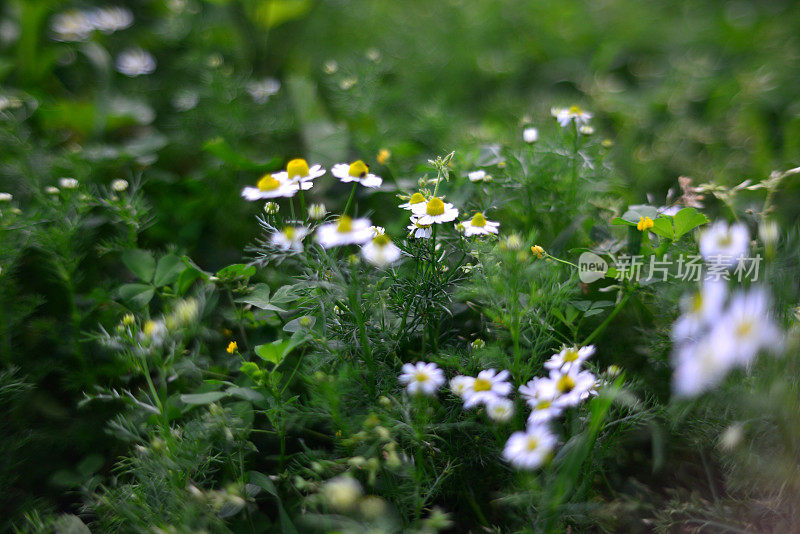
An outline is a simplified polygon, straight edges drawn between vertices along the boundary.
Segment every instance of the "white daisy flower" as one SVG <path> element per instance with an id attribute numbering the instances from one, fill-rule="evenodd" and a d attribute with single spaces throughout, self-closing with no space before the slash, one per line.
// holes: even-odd
<path id="1" fill-rule="evenodd" d="M 59 179 L 59 186 L 63 189 L 76 189 L 78 186 L 78 179 L 63 177 Z"/>
<path id="2" fill-rule="evenodd" d="M 736 348 L 728 334 L 728 329 L 723 327 L 715 329 L 696 343 L 682 344 L 672 356 L 674 369 L 672 380 L 672 388 L 675 394 L 680 397 L 691 397 L 696 396 L 710 389 L 719 383 L 736 364 Z"/>
<path id="3" fill-rule="evenodd" d="M 399 205 L 398 207 L 412 211 L 414 211 L 414 207 L 418 205 L 426 203 L 426 199 L 421 193 L 417 192 L 409 198 L 408 202 Z"/>
<path id="4" fill-rule="evenodd" d="M 262 80 L 255 80 L 247 83 L 246 90 L 253 100 L 258 104 L 262 104 L 266 103 L 269 97 L 277 93 L 280 89 L 281 85 L 280 81 L 273 78 L 266 78 Z"/>
<path id="5" fill-rule="evenodd" d="M 127 181 L 123 179 L 116 179 L 111 182 L 110 186 L 113 191 L 118 192 L 122 192 L 128 189 L 129 185 Z"/>
<path id="6" fill-rule="evenodd" d="M 373 238 L 373 232 L 371 229 L 371 222 L 365 218 L 353 219 L 347 215 L 343 215 L 335 222 L 324 224 L 318 227 L 316 231 L 316 241 L 324 248 L 353 244 L 361 244 L 365 243 Z"/>
<path id="7" fill-rule="evenodd" d="M 331 171 L 334 176 L 339 178 L 342 183 L 357 182 L 366 187 L 371 188 L 376 188 L 381 186 L 382 182 L 382 178 L 373 174 L 369 173 L 369 167 L 362 160 L 357 160 L 350 164 L 344 163 L 337 164 L 333 166 Z"/>
<path id="8" fill-rule="evenodd" d="M 572 106 L 569 108 L 555 108 L 551 109 L 551 113 L 557 120 L 562 127 L 566 127 L 569 123 L 574 121 L 577 126 L 580 126 L 587 123 L 592 118 L 592 114 L 583 110 L 577 106 Z"/>
<path id="9" fill-rule="evenodd" d="M 554 402 L 558 395 L 554 381 L 546 377 L 537 377 L 527 383 L 519 388 L 519 392 L 531 409 L 532 410 L 527 421 L 531 424 L 539 424 L 559 416 L 564 409 Z"/>
<path id="10" fill-rule="evenodd" d="M 134 48 L 126 50 L 119 54 L 116 61 L 116 67 L 119 72 L 130 77 L 134 77 L 151 74 L 156 68 L 156 60 L 151 54 L 139 48 Z"/>
<path id="11" fill-rule="evenodd" d="M 450 380 L 450 388 L 453 393 L 458 396 L 463 398 L 465 392 L 473 385 L 475 378 L 473 377 L 459 375 Z"/>
<path id="12" fill-rule="evenodd" d="M 383 267 L 399 260 L 402 255 L 401 249 L 393 244 L 391 240 L 385 233 L 377 234 L 370 242 L 362 246 L 361 253 L 364 258 L 370 263 L 379 267 Z"/>
<path id="13" fill-rule="evenodd" d="M 54 35 L 54 39 L 59 41 L 66 42 L 85 41 L 94 29 L 90 19 L 85 12 L 79 11 L 68 11 L 54 16 L 50 27 Z"/>
<path id="14" fill-rule="evenodd" d="M 384 227 L 378 226 L 373 226 L 369 229 L 371 229 L 373 233 L 373 238 L 381 235 L 385 235 L 386 231 Z"/>
<path id="15" fill-rule="evenodd" d="M 422 225 L 418 223 L 419 218 L 412 215 L 411 218 L 411 223 L 406 227 L 409 231 L 409 235 L 414 238 L 421 239 L 428 239 L 432 237 L 432 225 Z"/>
<path id="16" fill-rule="evenodd" d="M 13 199 L 13 195 L 9 193 L 5 192 L 0 192 L 0 202 L 9 202 Z"/>
<path id="17" fill-rule="evenodd" d="M 287 226 L 281 231 L 273 234 L 270 241 L 273 246 L 285 251 L 302 252 L 303 248 L 302 241 L 309 232 L 308 227 L 298 226 Z"/>
<path id="18" fill-rule="evenodd" d="M 749 246 L 749 233 L 746 227 L 740 223 L 735 223 L 729 226 L 725 221 L 717 221 L 701 235 L 699 242 L 700 253 L 707 262 L 717 265 L 733 266 L 743 257 L 747 254 Z"/>
<path id="19" fill-rule="evenodd" d="M 285 179 L 281 179 L 278 175 L 265 174 L 257 183 L 256 187 L 248 186 L 243 189 L 241 195 L 246 199 L 252 201 L 263 199 L 282 197 L 290 197 L 294 196 L 301 186 L 305 191 L 312 186 L 312 182 L 302 183 L 288 183 Z"/>
<path id="20" fill-rule="evenodd" d="M 286 170 L 274 175 L 276 178 L 290 182 L 309 182 L 325 174 L 326 170 L 320 165 L 309 166 L 305 159 L 297 158 L 288 162 Z"/>
<path id="21" fill-rule="evenodd" d="M 699 292 L 682 296 L 680 304 L 682 313 L 679 319 L 674 324 L 671 335 L 674 342 L 681 342 L 699 336 L 713 321 L 717 320 L 721 313 L 725 302 L 727 291 L 726 284 L 722 281 L 716 281 L 706 280 Z"/>
<path id="22" fill-rule="evenodd" d="M 106 7 L 93 10 L 89 15 L 90 22 L 95 29 L 107 34 L 128 28 L 133 24 L 133 15 L 130 10 L 122 7 Z"/>
<path id="23" fill-rule="evenodd" d="M 474 183 L 477 182 L 492 182 L 492 176 L 487 174 L 484 170 L 476 170 L 468 173 L 468 177 L 469 181 Z"/>
<path id="24" fill-rule="evenodd" d="M 579 367 L 590 357 L 595 353 L 595 348 L 592 344 L 588 346 L 579 348 L 575 347 L 565 348 L 558 353 L 553 355 L 544 365 L 547 370 L 559 369 L 569 369 L 573 367 Z"/>
<path id="25" fill-rule="evenodd" d="M 483 235 L 498 234 L 500 222 L 488 221 L 482 213 L 477 212 L 471 220 L 467 221 L 463 221 L 460 223 L 463 228 L 464 235 L 467 237 L 475 235 Z"/>
<path id="26" fill-rule="evenodd" d="M 556 393 L 554 402 L 559 406 L 565 408 L 576 406 L 582 401 L 589 397 L 595 387 L 596 377 L 591 373 L 587 371 L 581 371 L 576 367 L 572 367 L 567 370 L 551 370 L 549 379 L 553 380 Z"/>
<path id="27" fill-rule="evenodd" d="M 523 131 L 523 140 L 527 143 L 531 144 L 536 142 L 539 136 L 536 128 L 531 127 L 527 128 Z"/>
<path id="28" fill-rule="evenodd" d="M 463 391 L 464 408 L 468 409 L 481 404 L 487 404 L 495 398 L 508 396 L 512 390 L 512 385 L 508 382 L 509 372 L 505 370 L 498 373 L 493 369 L 489 369 L 480 372 L 473 382 Z"/>
<path id="29" fill-rule="evenodd" d="M 492 420 L 498 422 L 504 422 L 509 420 L 514 414 L 514 404 L 510 399 L 498 397 L 488 402 L 486 406 L 486 415 Z"/>
<path id="30" fill-rule="evenodd" d="M 548 461 L 557 442 L 556 438 L 545 425 L 531 425 L 526 430 L 513 433 L 507 441 L 502 455 L 512 466 L 522 469 L 536 469 Z"/>
<path id="31" fill-rule="evenodd" d="M 421 394 L 431 396 L 435 395 L 436 391 L 444 384 L 445 380 L 443 371 L 434 363 L 417 362 L 416 364 L 407 363 L 403 365 L 399 381 L 407 386 L 407 390 L 411 395 Z"/>
<path id="32" fill-rule="evenodd" d="M 771 313 L 769 307 L 769 297 L 763 289 L 756 288 L 743 293 L 739 293 L 733 296 L 727 312 L 719 320 L 719 326 L 725 329 L 730 340 L 736 362 L 742 365 L 747 365 L 757 354 L 760 350 L 769 349 L 775 351 L 779 350 L 783 342 L 782 334 L 771 318 Z"/>
<path id="33" fill-rule="evenodd" d="M 418 218 L 418 222 L 423 225 L 440 224 L 452 221 L 457 218 L 459 211 L 450 203 L 446 203 L 441 199 L 437 197 L 433 197 L 424 204 L 420 203 L 413 204 L 412 211 Z"/>

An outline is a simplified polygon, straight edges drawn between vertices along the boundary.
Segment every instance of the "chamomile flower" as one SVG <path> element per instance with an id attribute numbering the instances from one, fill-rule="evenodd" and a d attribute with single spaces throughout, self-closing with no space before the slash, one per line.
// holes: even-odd
<path id="1" fill-rule="evenodd" d="M 502 455 L 512 466 L 522 469 L 536 469 L 548 461 L 557 442 L 556 438 L 545 425 L 531 425 L 526 430 L 513 433 L 507 441 Z"/>
<path id="2" fill-rule="evenodd" d="M 568 126 L 570 122 L 574 122 L 579 127 L 584 124 L 587 124 L 593 115 L 590 113 L 583 110 L 579 107 L 574 105 L 569 108 L 555 108 L 551 109 L 551 113 L 557 120 L 562 127 Z"/>
<path id="3" fill-rule="evenodd" d="M 528 128 L 523 131 L 523 140 L 527 143 L 531 144 L 536 142 L 539 138 L 538 129 L 532 127 Z"/>
<path id="4" fill-rule="evenodd" d="M 266 103 L 269 97 L 277 93 L 280 89 L 281 85 L 280 81 L 273 78 L 266 78 L 262 80 L 254 80 L 246 84 L 246 90 L 256 104 L 262 104 Z"/>
<path id="5" fill-rule="evenodd" d="M 395 262 L 400 259 L 402 253 L 398 246 L 393 244 L 390 238 L 384 233 L 379 233 L 369 242 L 362 247 L 361 252 L 362 256 L 370 263 L 376 266 L 381 267 L 388 265 Z"/>
<path id="6" fill-rule="evenodd" d="M 450 380 L 449 385 L 452 392 L 456 395 L 463 398 L 466 391 L 473 385 L 475 378 L 473 377 L 459 375 Z"/>
<path id="7" fill-rule="evenodd" d="M 324 218 L 327 213 L 327 210 L 324 204 L 316 203 L 309 206 L 307 211 L 309 219 L 316 220 L 320 220 Z"/>
<path id="8" fill-rule="evenodd" d="M 426 225 L 419 224 L 419 218 L 412 215 L 411 218 L 411 223 L 407 227 L 410 236 L 417 239 L 427 239 L 431 238 L 432 234 L 432 227 L 430 224 Z"/>
<path id="9" fill-rule="evenodd" d="M 575 406 L 590 396 L 595 388 L 596 378 L 593 374 L 587 371 L 581 371 L 576 367 L 572 367 L 567 370 L 551 370 L 550 377 L 556 390 L 555 404 L 564 408 Z"/>
<path id="10" fill-rule="evenodd" d="M 718 319 L 721 313 L 725 302 L 727 290 L 725 283 L 721 281 L 714 281 L 706 280 L 698 293 L 684 295 L 681 299 L 680 306 L 683 313 L 674 325 L 671 333 L 673 341 L 680 342 L 699 336 L 707 326 Z"/>
<path id="11" fill-rule="evenodd" d="M 59 178 L 59 186 L 63 189 L 75 189 L 78 187 L 79 183 L 77 179 L 65 177 Z"/>
<path id="12" fill-rule="evenodd" d="M 409 198 L 408 202 L 399 205 L 398 207 L 409 210 L 413 212 L 415 206 L 423 205 L 428 201 L 420 192 L 416 192 Z"/>
<path id="13" fill-rule="evenodd" d="M 54 39 L 59 41 L 66 42 L 85 41 L 94 29 L 91 19 L 85 12 L 79 11 L 69 11 L 56 15 L 53 19 L 51 25 L 51 29 L 54 35 Z"/>
<path id="14" fill-rule="evenodd" d="M 500 222 L 488 221 L 482 213 L 478 212 L 468 221 L 462 221 L 460 224 L 462 225 L 464 234 L 467 237 L 475 235 L 481 235 L 498 234 Z"/>
<path id="15" fill-rule="evenodd" d="M 374 233 L 371 229 L 371 222 L 365 218 L 353 219 L 347 215 L 343 215 L 335 222 L 324 224 L 318 227 L 315 236 L 318 243 L 324 248 L 353 244 L 361 244 L 365 243 L 373 238 Z"/>
<path id="16" fill-rule="evenodd" d="M 306 160 L 299 158 L 289 161 L 285 170 L 273 175 L 277 178 L 292 183 L 302 183 L 309 182 L 325 174 L 326 170 L 320 165 L 309 166 Z"/>
<path id="17" fill-rule="evenodd" d="M 588 346 L 579 348 L 575 347 L 565 348 L 558 353 L 553 355 L 543 366 L 549 370 L 558 369 L 569 369 L 573 367 L 579 367 L 590 357 L 595 353 L 595 348 L 592 344 Z"/>
<path id="18" fill-rule="evenodd" d="M 554 381 L 547 377 L 537 377 L 527 383 L 519 388 L 519 392 L 531 409 L 532 410 L 527 421 L 531 424 L 536 424 L 544 422 L 559 416 L 564 409 L 554 402 L 558 395 Z"/>
<path id="19" fill-rule="evenodd" d="M 369 188 L 376 188 L 381 186 L 382 182 L 382 178 L 373 174 L 369 173 L 369 167 L 362 160 L 357 160 L 350 164 L 344 163 L 337 164 L 333 166 L 331 171 L 334 176 L 340 179 L 342 183 L 355 182 Z"/>
<path id="20" fill-rule="evenodd" d="M 489 369 L 480 372 L 471 384 L 463 392 L 464 408 L 468 409 L 481 404 L 486 404 L 498 397 L 504 397 L 510 394 L 512 390 L 512 385 L 508 382 L 509 372 L 505 370 L 498 373 L 493 369 Z"/>
<path id="21" fill-rule="evenodd" d="M 672 357 L 674 369 L 672 380 L 672 388 L 675 394 L 680 397 L 694 397 L 710 389 L 719 383 L 736 364 L 736 349 L 729 336 L 726 328 L 715 328 L 712 332 L 695 343 L 684 344 L 678 347 Z"/>
<path id="22" fill-rule="evenodd" d="M 492 176 L 488 174 L 483 170 L 476 170 L 468 173 L 468 177 L 469 181 L 474 183 L 477 182 L 492 182 Z"/>
<path id="23" fill-rule="evenodd" d="M 112 190 L 116 192 L 122 192 L 128 189 L 129 184 L 126 180 L 122 179 L 114 179 L 110 185 Z"/>
<path id="24" fill-rule="evenodd" d="M 257 183 L 256 187 L 248 186 L 243 189 L 241 195 L 246 199 L 250 201 L 254 201 L 262 199 L 282 197 L 290 197 L 294 196 L 301 186 L 305 189 L 309 189 L 313 185 L 309 182 L 300 184 L 294 183 L 290 183 L 284 178 L 279 177 L 278 175 L 266 174 Z"/>
<path id="25" fill-rule="evenodd" d="M 497 397 L 488 402 L 486 406 L 486 415 L 492 420 L 498 422 L 504 422 L 509 420 L 514 414 L 514 404 L 510 399 L 499 397 Z"/>
<path id="26" fill-rule="evenodd" d="M 719 326 L 726 329 L 735 361 L 741 365 L 746 365 L 763 349 L 778 349 L 782 344 L 782 337 L 781 333 L 771 318 L 769 306 L 769 299 L 764 289 L 756 288 L 733 296 L 729 307 L 724 316 L 719 319 Z"/>
<path id="27" fill-rule="evenodd" d="M 417 203 L 413 205 L 412 212 L 419 218 L 418 222 L 423 225 L 440 224 L 453 221 L 457 218 L 459 211 L 450 203 L 445 203 L 441 198 L 433 197 L 425 203 Z"/>
<path id="28" fill-rule="evenodd" d="M 733 266 L 743 257 L 747 254 L 749 245 L 749 233 L 746 227 L 740 223 L 735 223 L 729 226 L 725 221 L 717 221 L 701 235 L 699 242 L 700 253 L 707 262 L 718 265 Z"/>
<path id="29" fill-rule="evenodd" d="M 435 395 L 436 391 L 444 384 L 445 380 L 443 371 L 434 363 L 417 362 L 416 364 L 407 363 L 403 365 L 402 370 L 403 371 L 399 378 L 401 383 L 406 385 L 408 392 L 413 395 L 419 394 L 431 396 Z"/>
<path id="30" fill-rule="evenodd" d="M 133 23 L 133 15 L 130 10 L 122 7 L 106 7 L 96 9 L 89 14 L 89 18 L 91 23 L 94 28 L 104 33 L 109 34 L 130 27 Z"/>
<path id="31" fill-rule="evenodd" d="M 271 237 L 270 241 L 273 246 L 285 251 L 302 252 L 303 248 L 302 241 L 309 231 L 308 227 L 298 226 L 286 226 L 282 231 L 274 233 Z"/>
<path id="32" fill-rule="evenodd" d="M 120 53 L 116 60 L 116 67 L 119 72 L 130 77 L 134 77 L 151 74 L 156 70 L 156 60 L 151 54 L 139 48 L 131 48 Z"/>

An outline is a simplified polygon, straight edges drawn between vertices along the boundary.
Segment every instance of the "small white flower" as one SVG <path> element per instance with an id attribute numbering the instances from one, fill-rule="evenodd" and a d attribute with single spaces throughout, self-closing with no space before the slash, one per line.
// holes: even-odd
<path id="1" fill-rule="evenodd" d="M 412 211 L 418 218 L 418 223 L 423 225 L 440 224 L 452 221 L 457 218 L 459 211 L 450 203 L 446 203 L 437 197 L 433 197 L 425 203 L 416 203 L 412 205 Z"/>
<path id="2" fill-rule="evenodd" d="M 373 226 L 370 228 L 373 232 L 373 238 L 376 237 L 387 234 L 386 233 L 386 231 L 384 227 L 378 226 Z"/>
<path id="3" fill-rule="evenodd" d="M 318 243 L 324 248 L 353 244 L 361 244 L 365 243 L 373 238 L 373 232 L 371 229 L 371 222 L 365 218 L 353 219 L 343 214 L 336 222 L 321 225 L 317 228 L 315 237 Z"/>
<path id="4" fill-rule="evenodd" d="M 350 164 L 344 163 L 337 164 L 332 167 L 331 171 L 334 176 L 340 179 L 342 183 L 355 182 L 369 188 L 376 188 L 382 186 L 382 178 L 373 174 L 369 173 L 369 168 L 362 160 L 357 160 Z"/>
<path id="5" fill-rule="evenodd" d="M 717 221 L 701 235 L 699 242 L 699 248 L 703 257 L 707 262 L 717 265 L 733 266 L 747 254 L 749 246 L 749 233 L 746 227 L 740 223 L 735 223 L 729 226 L 725 221 Z"/>
<path id="6" fill-rule="evenodd" d="M 542 423 L 559 416 L 564 409 L 554 402 L 558 395 L 554 381 L 546 377 L 538 377 L 531 380 L 526 384 L 519 387 L 519 393 L 526 401 L 531 410 L 528 420 L 529 424 L 537 424 Z"/>
<path id="7" fill-rule="evenodd" d="M 411 218 L 411 223 L 406 227 L 409 231 L 409 235 L 414 238 L 421 239 L 427 239 L 431 238 L 432 234 L 432 225 L 422 225 L 418 223 L 419 218 L 412 215 Z"/>
<path id="8" fill-rule="evenodd" d="M 111 189 L 116 192 L 121 192 L 126 191 L 129 185 L 127 181 L 123 179 L 116 179 L 111 182 Z"/>
<path id="9" fill-rule="evenodd" d="M 327 213 L 327 210 L 324 204 L 317 203 L 311 204 L 308 208 L 308 215 L 309 219 L 314 220 L 320 220 L 324 218 Z"/>
<path id="10" fill-rule="evenodd" d="M 48 194 L 55 195 L 59 194 L 60 190 L 57 187 L 53 186 L 48 186 L 43 190 Z"/>
<path id="11" fill-rule="evenodd" d="M 513 433 L 508 440 L 503 451 L 503 458 L 513 466 L 522 469 L 536 469 L 548 460 L 557 442 L 556 438 L 545 425 L 531 425 L 526 430 Z"/>
<path id="12" fill-rule="evenodd" d="M 119 54 L 116 61 L 116 67 L 119 72 L 130 77 L 134 77 L 151 74 L 156 68 L 156 60 L 151 54 L 139 48 L 134 48 L 126 50 Z"/>
<path id="13" fill-rule="evenodd" d="M 105 7 L 93 10 L 89 15 L 89 18 L 93 27 L 101 32 L 109 34 L 130 27 L 133 23 L 133 16 L 130 10 L 122 7 Z"/>
<path id="14" fill-rule="evenodd" d="M 678 347 L 672 358 L 674 369 L 672 380 L 672 389 L 678 397 L 691 397 L 696 396 L 710 389 L 721 381 L 736 364 L 735 355 L 735 348 L 732 344 L 726 328 L 717 328 L 696 343 L 684 344 Z"/>
<path id="15" fill-rule="evenodd" d="M 497 397 L 504 397 L 510 394 L 512 390 L 512 385 L 508 382 L 509 372 L 505 370 L 498 373 L 493 369 L 489 369 L 480 372 L 469 387 L 466 388 L 463 394 L 464 404 L 464 408 L 468 409 L 481 404 L 486 404 Z"/>
<path id="16" fill-rule="evenodd" d="M 419 192 L 415 192 L 409 199 L 408 202 L 399 205 L 398 207 L 412 211 L 414 211 L 414 207 L 419 204 L 423 204 L 427 202 L 426 198 Z"/>
<path id="17" fill-rule="evenodd" d="M 408 392 L 413 395 L 420 394 L 431 396 L 435 395 L 436 391 L 444 384 L 445 378 L 442 370 L 434 363 L 417 362 L 416 364 L 407 363 L 403 365 L 399 381 L 407 386 Z"/>
<path id="18" fill-rule="evenodd" d="M 572 367 L 567 370 L 552 370 L 550 373 L 550 378 L 553 382 L 556 392 L 556 396 L 554 402 L 560 407 L 566 408 L 578 405 L 582 401 L 588 398 L 595 388 L 596 378 L 593 374 L 587 371 L 582 371 L 577 367 Z"/>
<path id="19" fill-rule="evenodd" d="M 477 182 L 492 182 L 492 177 L 482 170 L 476 170 L 468 173 L 468 177 L 469 181 L 474 183 Z"/>
<path id="20" fill-rule="evenodd" d="M 486 412 L 488 417 L 492 420 L 498 422 L 504 422 L 509 420 L 514 414 L 514 404 L 510 399 L 499 397 L 497 397 L 488 402 L 486 406 Z"/>
<path id="21" fill-rule="evenodd" d="M 370 263 L 379 267 L 383 267 L 399 260 L 402 254 L 401 250 L 397 246 L 393 244 L 391 240 L 385 233 L 377 234 L 370 242 L 362 246 L 361 253 L 364 258 Z"/>
<path id="22" fill-rule="evenodd" d="M 326 170 L 320 165 L 309 166 L 305 159 L 297 158 L 288 162 L 286 170 L 275 174 L 274 177 L 288 183 L 303 182 L 309 182 L 325 174 Z"/>
<path id="23" fill-rule="evenodd" d="M 755 288 L 743 293 L 739 293 L 733 296 L 727 312 L 719 320 L 719 327 L 727 329 L 727 336 L 731 343 L 735 361 L 741 365 L 748 365 L 760 350 L 770 349 L 774 351 L 780 350 L 783 343 L 782 334 L 773 321 L 769 307 L 769 297 L 763 289 Z"/>
<path id="24" fill-rule="evenodd" d="M 9 202 L 13 199 L 13 195 L 9 193 L 5 192 L 0 192 L 0 202 Z"/>
<path id="25" fill-rule="evenodd" d="M 289 183 L 286 179 L 275 175 L 265 174 L 257 183 L 256 187 L 248 186 L 243 189 L 241 195 L 246 199 L 250 201 L 254 201 L 263 199 L 294 196 L 301 187 L 306 190 L 312 187 L 312 182 L 300 183 Z"/>
<path id="26" fill-rule="evenodd" d="M 478 212 L 468 221 L 462 221 L 460 224 L 462 225 L 464 234 L 467 237 L 475 235 L 483 235 L 498 234 L 500 222 L 488 221 L 482 213 Z"/>
<path id="27" fill-rule="evenodd" d="M 276 202 L 272 201 L 269 201 L 265 203 L 264 208 L 265 213 L 269 215 L 274 215 L 280 212 L 280 207 Z"/>
<path id="28" fill-rule="evenodd" d="M 450 388 L 453 393 L 458 396 L 463 398 L 466 391 L 473 385 L 475 378 L 473 377 L 459 375 L 450 380 Z"/>
<path id="29" fill-rule="evenodd" d="M 171 101 L 172 104 L 175 109 L 181 112 L 188 111 L 196 107 L 199 101 L 199 95 L 197 91 L 189 90 L 181 90 L 175 94 Z"/>
<path id="30" fill-rule="evenodd" d="M 277 248 L 285 251 L 302 252 L 303 248 L 302 242 L 309 231 L 308 227 L 298 226 L 287 226 L 282 231 L 274 233 L 271 237 L 271 244 Z"/>
<path id="31" fill-rule="evenodd" d="M 579 132 L 584 135 L 590 135 L 594 134 L 595 130 L 594 127 L 587 125 L 583 125 L 579 127 Z"/>
<path id="32" fill-rule="evenodd" d="M 581 348 L 573 347 L 563 349 L 558 353 L 553 355 L 543 366 L 549 370 L 558 369 L 569 369 L 573 367 L 579 367 L 590 357 L 595 353 L 595 348 L 592 344 Z"/>
<path id="33" fill-rule="evenodd" d="M 673 341 L 680 342 L 699 336 L 712 322 L 717 320 L 722 312 L 726 298 L 727 290 L 725 282 L 706 280 L 698 293 L 683 295 L 680 303 L 682 314 L 673 327 L 671 335 Z"/>
<path id="34" fill-rule="evenodd" d="M 264 104 L 269 98 L 280 90 L 281 84 L 279 81 L 273 78 L 264 78 L 266 79 L 251 81 L 246 86 L 246 90 L 253 100 L 258 104 Z"/>
<path id="35" fill-rule="evenodd" d="M 362 487 L 358 481 L 349 476 L 341 475 L 327 481 L 322 487 L 322 494 L 325 498 L 325 502 L 333 509 L 340 512 L 344 512 L 353 509 L 357 504 L 363 493 Z"/>
<path id="36" fill-rule="evenodd" d="M 592 114 L 584 111 L 577 106 L 572 106 L 569 108 L 552 108 L 551 113 L 557 120 L 562 127 L 566 127 L 572 120 L 579 127 L 583 124 L 587 124 L 592 117 Z"/>
<path id="37" fill-rule="evenodd" d="M 55 34 L 53 39 L 64 42 L 85 41 L 89 36 L 94 28 L 90 19 L 85 12 L 79 11 L 69 11 L 56 15 L 51 22 L 51 30 Z"/>
<path id="38" fill-rule="evenodd" d="M 534 143 L 538 140 L 539 136 L 537 128 L 530 127 L 523 130 L 523 140 L 527 143 Z"/>
<path id="39" fill-rule="evenodd" d="M 78 179 L 63 177 L 59 179 L 59 186 L 63 189 L 74 189 L 78 187 Z"/>

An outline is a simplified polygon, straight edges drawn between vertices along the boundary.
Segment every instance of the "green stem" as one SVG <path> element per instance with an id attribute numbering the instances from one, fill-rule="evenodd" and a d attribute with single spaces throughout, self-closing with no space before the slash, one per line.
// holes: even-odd
<path id="1" fill-rule="evenodd" d="M 352 187 L 351 192 L 345 206 L 343 213 L 343 215 L 347 215 L 350 208 L 353 203 L 357 188 L 358 182 L 354 182 Z"/>
<path id="2" fill-rule="evenodd" d="M 624 296 L 602 323 L 581 343 L 581 346 L 586 346 L 606 328 L 624 306 L 633 294 L 633 290 L 628 290 Z"/>

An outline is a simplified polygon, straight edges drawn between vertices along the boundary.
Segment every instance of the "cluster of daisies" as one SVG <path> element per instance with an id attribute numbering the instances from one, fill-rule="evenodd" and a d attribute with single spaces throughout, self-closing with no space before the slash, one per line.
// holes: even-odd
<path id="1" fill-rule="evenodd" d="M 333 221 L 317 226 L 314 235 L 315 241 L 324 248 L 351 245 L 361 245 L 361 255 L 369 262 L 377 266 L 386 266 L 399 260 L 403 253 L 386 234 L 383 228 L 375 226 L 366 218 L 353 218 L 345 213 Z M 327 171 L 320 165 L 309 166 L 305 159 L 292 159 L 283 171 L 262 176 L 255 185 L 245 187 L 241 193 L 244 198 L 251 201 L 290 198 L 312 188 L 316 179 L 324 175 Z M 432 225 L 453 222 L 458 218 L 459 210 L 435 195 L 428 197 L 418 192 L 412 195 L 400 207 L 410 211 L 409 237 L 420 239 L 432 238 Z M 331 173 L 342 182 L 374 189 L 382 186 L 382 178 L 370 172 L 368 167 L 361 159 L 350 163 L 342 163 L 332 166 Z M 289 225 L 273 234 L 270 241 L 273 246 L 285 252 L 302 252 L 303 241 L 311 231 L 309 227 L 301 225 Z M 482 213 L 476 213 L 471 219 L 456 223 L 456 228 L 466 236 L 498 234 L 499 223 L 487 220 Z M 308 214 L 310 219 L 321 219 L 327 213 L 322 205 L 316 204 L 310 206 Z M 276 204 L 267 204 L 267 213 L 276 213 L 278 208 Z"/>
<path id="2" fill-rule="evenodd" d="M 512 433 L 505 446 L 503 456 L 512 465 L 521 469 L 536 469 L 550 458 L 558 440 L 549 428 L 548 423 L 559 416 L 564 410 L 576 406 L 597 392 L 597 380 L 594 374 L 582 368 L 583 364 L 595 351 L 594 345 L 578 348 L 566 348 L 555 354 L 544 364 L 550 375 L 535 378 L 519 388 L 519 393 L 531 410 L 528 417 L 526 430 Z M 464 409 L 470 409 L 483 406 L 489 419 L 500 422 L 508 421 L 514 414 L 514 403 L 509 397 L 513 390 L 509 372 L 505 370 L 498 372 L 493 369 L 482 370 L 476 377 L 458 375 L 451 379 L 449 384 L 451 392 L 462 400 Z M 444 372 L 434 363 L 418 362 L 404 364 L 399 380 L 410 394 L 433 396 L 446 383 Z"/>

